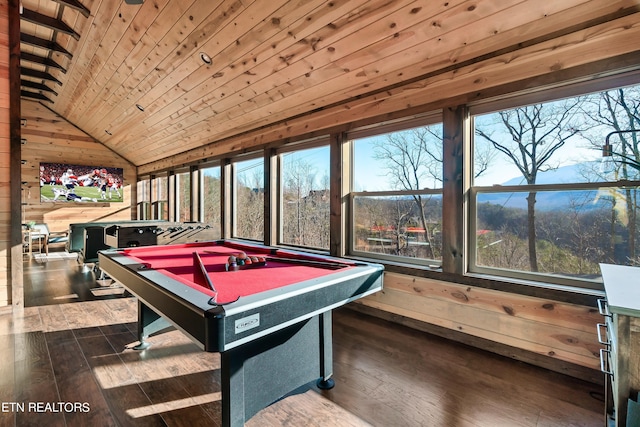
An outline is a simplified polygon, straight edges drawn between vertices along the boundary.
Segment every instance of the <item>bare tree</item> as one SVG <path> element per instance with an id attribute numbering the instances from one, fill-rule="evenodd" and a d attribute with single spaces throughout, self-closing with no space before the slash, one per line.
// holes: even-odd
<path id="1" fill-rule="evenodd" d="M 582 98 L 574 98 L 565 102 L 549 104 L 539 104 L 502 111 L 496 114 L 496 121 L 487 127 L 477 126 L 475 130 L 476 135 L 490 142 L 494 148 L 506 156 L 518 169 L 529 186 L 535 184 L 539 172 L 553 169 L 559 166 L 551 163 L 553 155 L 565 144 L 567 140 L 578 133 L 579 129 L 576 124 L 578 108 L 582 102 Z M 535 214 L 536 192 L 530 191 L 527 198 L 527 226 L 530 270 L 534 272 L 538 272 L 538 265 L 536 247 L 536 235 Z"/>
<path id="2" fill-rule="evenodd" d="M 259 240 L 264 240 L 264 171 L 262 163 L 247 166 L 241 171 L 236 172 L 236 186 L 235 192 L 236 202 L 235 217 L 236 235 L 240 237 Z"/>
<path id="3" fill-rule="evenodd" d="M 191 221 L 191 177 L 188 172 L 177 175 L 179 192 L 178 197 L 179 202 L 178 207 L 178 213 L 179 215 L 178 220 L 182 222 L 186 222 Z"/>
<path id="4" fill-rule="evenodd" d="M 428 185 L 441 187 L 442 178 L 442 136 L 441 125 L 422 127 L 387 135 L 384 141 L 375 143 L 375 158 L 384 161 L 385 172 L 395 187 L 404 190 L 416 190 L 425 189 Z M 430 197 L 420 194 L 411 194 L 418 210 L 418 219 L 424 231 L 424 237 L 427 244 L 427 257 L 434 259 L 436 255 L 433 236 L 433 230 L 437 225 L 430 221 L 426 212 L 426 203 Z M 398 212 L 399 217 L 404 216 L 409 213 Z"/>
<path id="5" fill-rule="evenodd" d="M 613 175 L 608 179 L 621 180 L 635 180 L 639 178 L 640 170 L 640 87 L 631 87 L 602 92 L 589 98 L 589 102 L 585 107 L 585 111 L 594 123 L 596 132 L 587 135 L 594 147 L 601 148 L 603 141 L 603 133 L 610 134 L 606 139 L 611 145 L 608 149 L 611 160 L 609 164 L 612 169 L 604 172 Z M 613 230 L 616 220 L 624 223 L 628 230 L 627 247 L 627 256 L 631 262 L 636 261 L 637 253 L 636 245 L 638 214 L 638 192 L 635 188 L 625 187 L 620 190 L 611 192 L 611 226 Z M 612 242 L 612 252 L 615 246 Z"/>
<path id="6" fill-rule="evenodd" d="M 323 248 L 329 248 L 329 204 L 328 177 L 324 176 L 321 180 L 317 180 L 317 170 L 313 164 L 301 158 L 296 158 L 286 163 L 284 170 L 283 183 L 283 238 L 285 242 L 299 245 Z"/>
<path id="7" fill-rule="evenodd" d="M 218 236 L 221 236 L 221 183 L 218 173 L 214 176 L 204 173 L 202 178 L 204 205 L 204 221 L 214 227 Z"/>

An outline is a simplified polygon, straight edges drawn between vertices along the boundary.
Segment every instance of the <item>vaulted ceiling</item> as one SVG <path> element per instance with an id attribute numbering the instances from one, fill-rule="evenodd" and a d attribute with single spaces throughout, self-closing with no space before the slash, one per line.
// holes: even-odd
<path id="1" fill-rule="evenodd" d="M 638 43 L 639 1 L 585 0 L 542 1 L 538 0 L 327 0 L 147 0 L 137 5 L 115 0 L 22 0 L 21 31 L 22 97 L 37 100 L 138 167 L 246 135 L 256 138 L 260 131 L 277 126 L 285 127 L 301 117 L 325 117 L 318 112 L 335 112 L 321 127 L 339 123 L 354 103 L 366 99 L 369 105 L 412 85 L 426 86 L 425 81 L 452 80 L 465 66 L 471 79 L 467 91 L 487 76 L 473 75 L 475 64 L 489 64 L 515 74 L 508 66 L 526 56 L 522 52 L 530 48 L 528 68 L 535 69 L 537 61 L 531 52 L 540 53 L 575 45 L 606 36 L 612 37 L 611 55 L 624 54 L 639 47 L 613 41 L 623 29 Z M 567 65 L 556 59 L 558 68 L 579 64 L 580 60 L 567 56 Z M 416 99 L 399 100 L 393 108 L 410 107 Z M 430 89 L 427 96 L 447 96 Z M 601 59 L 610 53 L 598 53 Z"/>

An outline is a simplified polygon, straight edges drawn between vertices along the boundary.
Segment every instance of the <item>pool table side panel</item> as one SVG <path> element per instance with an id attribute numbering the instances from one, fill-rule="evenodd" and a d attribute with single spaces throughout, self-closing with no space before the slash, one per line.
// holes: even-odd
<path id="1" fill-rule="evenodd" d="M 117 251 L 104 251 L 99 254 L 101 268 L 130 291 L 158 314 L 167 318 L 174 326 L 187 334 L 206 351 L 223 352 L 291 325 L 381 290 L 382 284 L 383 267 L 375 264 L 366 264 L 330 272 L 325 276 L 243 297 L 237 302 L 222 306 L 212 306 L 207 303 L 210 298 L 205 294 L 172 279 L 159 271 L 140 269 L 141 264 Z"/>
<path id="2" fill-rule="evenodd" d="M 360 270 L 345 274 L 345 278 L 332 278 L 336 283 L 323 286 L 324 277 L 299 284 L 314 290 L 307 292 L 301 292 L 297 293 L 284 290 L 273 290 L 272 294 L 282 292 L 281 298 L 273 297 L 260 305 L 247 303 L 249 309 L 239 312 L 230 307 L 226 314 L 226 321 L 224 325 L 224 349 L 227 350 L 287 326 L 339 307 L 347 303 L 378 291 L 382 289 L 382 269 L 364 267 Z M 241 331 L 237 330 L 238 322 L 242 323 L 243 319 L 254 318 L 259 315 L 259 324 L 253 328 Z M 245 303 L 252 298 L 245 297 Z"/>
<path id="3" fill-rule="evenodd" d="M 120 283 L 149 308 L 162 317 L 166 318 L 171 324 L 189 336 L 204 350 L 217 352 L 222 350 L 216 347 L 214 343 L 208 342 L 207 337 L 214 337 L 218 335 L 217 328 L 217 322 L 204 322 L 205 312 L 200 308 L 187 303 L 169 290 L 165 289 L 119 263 L 101 253 L 99 254 L 101 267 L 112 278 Z M 207 313 L 209 317 L 217 316 L 217 313 Z"/>

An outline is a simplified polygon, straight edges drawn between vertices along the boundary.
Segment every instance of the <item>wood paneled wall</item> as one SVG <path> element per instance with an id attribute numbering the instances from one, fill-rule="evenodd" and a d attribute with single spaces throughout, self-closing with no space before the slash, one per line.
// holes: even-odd
<path id="1" fill-rule="evenodd" d="M 360 304 L 376 310 L 361 310 L 381 317 L 484 348 L 511 357 L 595 382 L 600 382 L 604 379 L 599 371 L 599 350 L 602 346 L 598 343 L 596 324 L 604 321 L 597 308 L 512 293 L 402 274 L 386 272 L 383 291 L 361 300 Z M 455 337 L 461 333 L 477 339 Z M 572 365 L 588 368 L 574 370 Z"/>
<path id="2" fill-rule="evenodd" d="M 22 118 L 27 121 L 22 127 L 22 138 L 24 143 L 22 147 L 22 205 L 23 209 L 22 222 L 34 221 L 47 223 L 52 231 L 65 231 L 70 223 L 112 220 L 127 220 L 135 218 L 134 192 L 136 188 L 136 168 L 127 161 L 68 122 L 41 104 L 22 99 Z M 123 168 L 125 184 L 124 193 L 124 203 L 62 203 L 40 202 L 39 166 L 41 162 L 118 167 Z"/>
<path id="3" fill-rule="evenodd" d="M 7 1 L 1 0 L 0 5 L 0 159 L 0 279 L 0 307 L 7 306 L 11 301 L 10 272 L 11 248 L 10 187 L 10 98 L 9 65 L 10 52 L 9 43 L 9 21 L 8 16 L 9 6 Z"/>

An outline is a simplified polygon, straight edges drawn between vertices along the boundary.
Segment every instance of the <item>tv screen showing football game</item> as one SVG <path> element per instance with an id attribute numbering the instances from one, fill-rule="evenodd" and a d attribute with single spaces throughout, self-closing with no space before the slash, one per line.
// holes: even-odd
<path id="1" fill-rule="evenodd" d="M 41 202 L 74 203 L 123 202 L 123 169 L 111 167 L 74 165 L 55 163 L 40 163 L 40 178 Z"/>

